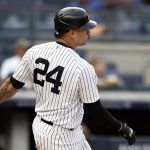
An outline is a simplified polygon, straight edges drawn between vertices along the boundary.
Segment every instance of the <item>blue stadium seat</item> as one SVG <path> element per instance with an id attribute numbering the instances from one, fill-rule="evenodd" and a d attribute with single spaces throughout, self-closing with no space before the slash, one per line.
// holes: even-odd
<path id="1" fill-rule="evenodd" d="M 119 75 L 124 82 L 125 83 L 124 88 L 126 89 L 133 90 L 137 90 L 141 88 L 142 88 L 143 84 L 143 79 L 142 75 L 138 74 L 121 74 Z"/>

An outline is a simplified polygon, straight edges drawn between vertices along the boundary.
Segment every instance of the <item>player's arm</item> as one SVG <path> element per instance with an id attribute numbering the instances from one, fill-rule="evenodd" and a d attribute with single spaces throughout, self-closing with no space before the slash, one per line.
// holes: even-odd
<path id="1" fill-rule="evenodd" d="M 112 116 L 101 104 L 100 100 L 97 101 L 93 103 L 84 103 L 84 108 L 87 114 L 88 114 L 93 118 L 94 118 L 97 123 L 99 124 L 103 124 L 103 126 L 104 126 L 108 129 L 117 133 L 118 133 L 128 140 L 129 145 L 131 145 L 135 142 L 136 138 L 135 132 L 128 126 L 127 125 L 127 124 L 121 122 Z"/>
<path id="2" fill-rule="evenodd" d="M 1 86 L 0 89 L 0 103 L 2 103 L 8 100 L 10 99 L 8 98 L 10 98 L 16 94 L 16 93 L 19 89 L 14 88 L 14 87 L 11 82 L 9 77 L 8 80 L 7 78 Z"/>
<path id="3" fill-rule="evenodd" d="M 32 53 L 32 49 L 31 49 L 26 52 L 18 66 L 18 67 L 12 76 L 6 80 L 4 82 L 0 88 L 0 103 L 2 103 L 6 101 L 16 94 L 16 92 L 24 86 L 24 84 L 28 82 L 31 78 L 29 66 L 31 66 L 28 64 L 32 64 L 30 62 L 31 59 L 30 58 Z"/>
<path id="4" fill-rule="evenodd" d="M 85 111 L 93 118 L 98 122 L 96 123 L 102 124 L 106 127 L 115 132 L 117 132 L 122 135 L 122 136 L 128 140 L 128 142 L 130 145 L 134 143 L 136 138 L 134 131 L 129 127 L 125 124 L 124 124 L 112 116 L 101 104 L 100 100 L 98 100 L 99 98 L 99 94 L 96 84 L 97 86 L 97 78 L 95 73 L 94 68 L 90 66 L 83 70 L 82 71 L 79 80 L 79 92 L 81 100 L 84 104 Z"/>

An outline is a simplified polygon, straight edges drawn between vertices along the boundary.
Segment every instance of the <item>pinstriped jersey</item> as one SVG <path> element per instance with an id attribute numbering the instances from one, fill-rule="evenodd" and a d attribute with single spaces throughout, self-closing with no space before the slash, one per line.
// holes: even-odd
<path id="1" fill-rule="evenodd" d="M 50 42 L 34 46 L 27 51 L 17 69 L 13 75 L 13 78 L 17 81 L 21 83 L 25 83 L 32 79 L 33 83 L 34 89 L 36 96 L 36 100 L 35 111 L 37 115 L 44 119 L 48 121 L 52 121 L 54 124 L 59 125 L 66 128 L 75 128 L 80 125 L 82 120 L 84 111 L 83 108 L 83 103 L 92 103 L 98 100 L 99 96 L 96 84 L 97 84 L 97 79 L 94 68 L 86 61 L 79 56 L 74 50 L 60 43 L 56 42 Z"/>

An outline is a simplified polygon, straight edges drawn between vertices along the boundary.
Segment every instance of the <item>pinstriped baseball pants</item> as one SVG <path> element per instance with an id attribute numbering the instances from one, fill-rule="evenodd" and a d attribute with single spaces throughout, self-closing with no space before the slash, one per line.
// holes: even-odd
<path id="1" fill-rule="evenodd" d="M 91 149 L 83 134 L 82 128 L 81 126 L 76 129 L 75 129 L 72 131 L 69 130 L 55 125 L 51 126 L 41 121 L 40 117 L 36 116 L 33 122 L 33 123 L 32 127 L 37 150 L 91 150 Z"/>

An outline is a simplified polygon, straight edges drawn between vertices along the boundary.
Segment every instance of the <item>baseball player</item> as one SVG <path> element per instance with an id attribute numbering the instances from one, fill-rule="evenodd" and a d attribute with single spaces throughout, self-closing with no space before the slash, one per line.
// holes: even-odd
<path id="1" fill-rule="evenodd" d="M 96 84 L 97 84 L 97 78 L 94 70 L 92 66 L 75 52 L 76 47 L 86 44 L 86 43 L 90 37 L 90 29 L 96 27 L 97 23 L 89 19 L 85 10 L 78 7 L 67 7 L 59 10 L 54 19 L 56 41 L 42 44 L 34 46 L 27 51 L 22 60 L 18 68 L 13 75 L 4 82 L 0 89 L 0 101 L 1 103 L 7 100 L 14 95 L 24 84 L 30 80 L 32 80 L 34 85 L 34 90 L 36 94 L 36 103 L 35 108 L 36 116 L 33 122 L 33 132 L 37 150 L 77 150 L 92 150 L 86 140 L 82 130 L 81 123 L 84 111 L 82 106 L 84 105 L 86 111 L 95 118 L 97 122 L 103 124 L 111 130 L 123 136 L 127 140 L 130 145 L 134 143 L 136 138 L 135 133 L 130 127 L 116 119 L 105 109 L 102 107 L 99 96 Z"/>

